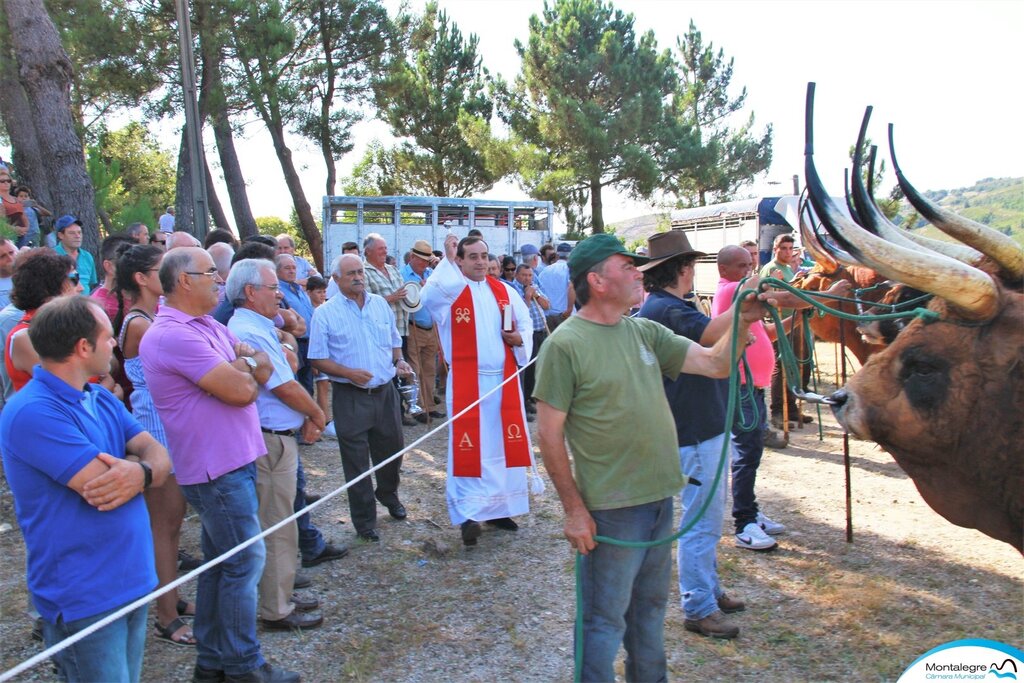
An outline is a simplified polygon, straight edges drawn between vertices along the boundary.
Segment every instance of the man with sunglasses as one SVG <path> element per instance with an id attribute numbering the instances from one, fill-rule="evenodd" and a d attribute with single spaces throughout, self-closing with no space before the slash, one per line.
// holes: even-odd
<path id="1" fill-rule="evenodd" d="M 156 231 L 150 235 L 149 242 L 150 244 L 162 249 L 166 249 L 166 244 L 167 234 L 160 231 Z"/>
<path id="2" fill-rule="evenodd" d="M 91 294 L 98 284 L 98 278 L 94 259 L 91 253 L 81 248 L 83 239 L 83 228 L 78 219 L 72 215 L 63 215 L 56 221 L 55 227 L 59 244 L 56 248 L 57 254 L 67 255 L 75 261 L 78 274 L 86 294 Z"/>

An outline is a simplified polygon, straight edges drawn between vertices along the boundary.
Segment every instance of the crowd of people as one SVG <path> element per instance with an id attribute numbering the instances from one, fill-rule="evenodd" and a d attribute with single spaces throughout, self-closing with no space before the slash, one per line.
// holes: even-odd
<path id="1" fill-rule="evenodd" d="M 174 227 L 170 208 L 152 234 L 140 223 L 103 239 L 97 261 L 82 246 L 82 224 L 72 215 L 56 219 L 54 249 L 0 239 L 0 334 L 4 340 L 0 448 L 28 552 L 27 582 L 49 646 L 175 579 L 180 566 L 179 536 L 187 505 L 199 513 L 204 560 L 234 553 L 200 574 L 194 603 L 171 590 L 155 601 L 155 637 L 197 651 L 193 681 L 298 681 L 301 675 L 270 664 L 263 655 L 256 627 L 302 632 L 324 623 L 304 569 L 345 557 L 349 548 L 324 538 L 307 513 L 256 543 L 234 549 L 317 499 L 306 491 L 301 446 L 336 437 L 346 482 L 382 466 L 346 491 L 357 543 L 379 543 L 378 502 L 395 521 L 410 514 L 399 496 L 404 428 L 448 418 L 447 507 L 465 547 L 477 546 L 485 524 L 510 532 L 529 511 L 528 470 L 535 465 L 528 422 L 538 421 L 541 454 L 566 511 L 565 535 L 583 557 L 583 680 L 611 680 L 617 648 L 626 643 L 628 680 L 665 678 L 663 630 L 671 565 L 669 546 L 637 548 L 594 543 L 596 534 L 637 542 L 670 536 L 674 497 L 679 493 L 687 533 L 679 540 L 678 578 L 687 630 L 728 639 L 740 632 L 727 616 L 745 608 L 719 584 L 715 554 L 724 517 L 728 477 L 712 492 L 722 449 L 731 442 L 733 514 L 738 547 L 767 551 L 785 528 L 760 511 L 753 488 L 768 429 L 764 393 L 772 381 L 774 326 L 762 324 L 766 294 L 732 303 L 737 284 L 756 269 L 756 245 L 728 246 L 717 255 L 721 281 L 711 319 L 689 299 L 697 257 L 681 231 L 654 235 L 642 256 L 628 251 L 612 236 L 522 248 L 519 256 L 491 254 L 482 235 L 447 236 L 441 251 L 421 239 L 397 263 L 382 235 L 346 245 L 325 276 L 297 253 L 290 235 L 258 236 L 240 242 L 228 231 L 212 230 L 203 241 Z M 149 612 L 142 606 L 58 654 L 54 661 L 66 680 L 138 680 Z M 725 426 L 726 378 L 736 363 L 728 345 L 734 333 L 750 341 L 740 419 Z M 778 242 L 769 274 L 787 276 L 791 256 Z M 802 303 L 775 293 L 770 301 L 793 309 Z M 732 331 L 733 306 L 740 306 L 740 329 Z M 58 533 L 70 521 L 81 534 Z"/>

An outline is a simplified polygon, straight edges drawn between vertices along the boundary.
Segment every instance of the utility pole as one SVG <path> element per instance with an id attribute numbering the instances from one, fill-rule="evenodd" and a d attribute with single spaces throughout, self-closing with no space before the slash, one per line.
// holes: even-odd
<path id="1" fill-rule="evenodd" d="M 194 234 L 202 242 L 208 231 L 209 216 L 204 157 L 200 128 L 201 123 L 198 110 L 195 74 L 195 63 L 188 0 L 175 0 L 179 37 L 180 61 L 185 119 L 185 136 L 189 152 L 189 170 L 192 189 Z"/>

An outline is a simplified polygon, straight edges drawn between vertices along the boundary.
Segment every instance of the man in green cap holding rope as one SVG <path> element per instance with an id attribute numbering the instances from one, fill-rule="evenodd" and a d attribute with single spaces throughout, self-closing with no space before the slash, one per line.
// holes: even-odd
<path id="1" fill-rule="evenodd" d="M 626 250 L 614 236 L 602 234 L 588 238 L 575 247 L 568 262 L 579 310 L 552 334 L 539 354 L 536 389 L 541 454 L 565 510 L 564 534 L 581 555 L 582 654 L 577 675 L 583 681 L 615 680 L 613 665 L 621 643 L 626 644 L 626 680 L 658 681 L 667 679 L 663 630 L 671 573 L 671 543 L 640 548 L 636 545 L 670 538 L 673 527 L 673 498 L 687 482 L 680 468 L 675 425 L 663 388 L 662 375 L 674 379 L 680 372 L 726 378 L 743 348 L 742 342 L 733 356 L 731 349 L 733 334 L 745 341 L 749 324 L 763 317 L 768 294 L 748 295 L 741 305 L 738 327 L 709 348 L 695 344 L 653 321 L 624 317 L 642 296 L 642 274 L 635 268 L 648 260 Z M 629 542 L 632 547 L 594 540 L 598 536 Z M 573 453 L 575 476 L 569 464 L 566 439 Z"/>

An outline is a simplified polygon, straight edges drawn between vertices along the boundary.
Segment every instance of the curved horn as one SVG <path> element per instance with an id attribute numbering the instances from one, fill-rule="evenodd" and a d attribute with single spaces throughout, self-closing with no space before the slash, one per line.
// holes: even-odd
<path id="1" fill-rule="evenodd" d="M 923 248 L 929 251 L 953 258 L 976 267 L 984 258 L 983 254 L 965 245 L 942 242 L 901 230 L 889 221 L 876 204 L 869 188 L 865 187 L 862 170 L 863 156 L 862 152 L 865 144 L 867 128 L 873 109 L 870 105 L 865 111 L 858 137 L 854 158 L 853 200 L 861 220 L 856 221 L 870 232 L 892 243 L 911 249 Z M 878 147 L 872 146 L 868 171 L 869 183 L 873 183 L 875 152 Z"/>
<path id="2" fill-rule="evenodd" d="M 849 214 L 854 221 L 860 225 L 864 225 L 863 221 L 860 218 L 859 213 L 852 197 L 849 176 L 849 169 L 845 168 L 843 169 L 844 177 L 844 194 L 847 207 Z"/>
<path id="3" fill-rule="evenodd" d="M 887 242 L 867 232 L 845 217 L 827 194 L 814 165 L 813 154 L 813 107 L 814 83 L 808 83 L 806 104 L 805 181 L 812 204 L 827 231 L 856 258 L 886 277 L 932 293 L 948 301 L 966 318 L 973 320 L 987 320 L 993 318 L 998 309 L 998 292 L 995 282 L 986 273 L 964 263 L 936 254 L 926 254 Z"/>
<path id="4" fill-rule="evenodd" d="M 840 264 L 823 246 L 811 227 L 811 220 L 810 211 L 805 198 L 801 197 L 798 209 L 798 225 L 802 244 L 811 256 L 813 260 L 829 273 L 833 273 L 839 269 Z"/>
<path id="5" fill-rule="evenodd" d="M 900 169 L 895 153 L 893 138 L 893 124 L 889 124 L 888 130 L 890 154 L 897 180 L 907 199 L 923 217 L 945 233 L 974 248 L 993 259 L 1014 282 L 1024 277 L 1024 249 L 1010 238 L 982 224 L 956 214 L 941 207 L 922 196 L 907 180 Z"/>

